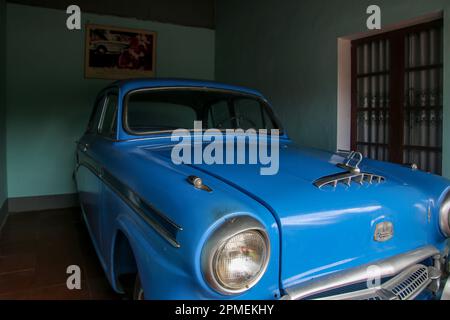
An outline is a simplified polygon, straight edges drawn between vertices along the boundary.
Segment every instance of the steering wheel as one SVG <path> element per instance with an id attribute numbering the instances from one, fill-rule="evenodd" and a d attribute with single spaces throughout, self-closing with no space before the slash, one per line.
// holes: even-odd
<path id="1" fill-rule="evenodd" d="M 255 122 L 248 118 L 244 116 L 240 115 L 241 116 L 234 116 L 230 118 L 222 120 L 222 121 L 217 124 L 218 129 L 219 128 L 222 128 L 222 126 L 226 121 L 230 121 L 230 122 L 234 120 L 244 121 L 248 122 L 251 126 L 252 128 L 256 129 L 256 125 Z"/>

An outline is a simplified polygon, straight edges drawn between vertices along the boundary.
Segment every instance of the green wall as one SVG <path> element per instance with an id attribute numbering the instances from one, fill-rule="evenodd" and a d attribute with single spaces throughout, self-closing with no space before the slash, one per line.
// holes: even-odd
<path id="1" fill-rule="evenodd" d="M 65 26 L 67 16 L 64 11 L 11 4 L 7 4 L 7 180 L 9 197 L 21 197 L 73 193 L 75 188 L 72 178 L 75 144 L 85 128 L 96 93 L 111 81 L 84 79 L 84 31 L 68 31 Z M 214 58 L 215 36 L 213 30 L 90 14 L 82 14 L 83 24 L 87 22 L 106 25 L 145 29 L 157 32 L 157 77 L 181 77 L 207 79 L 214 79 Z"/>
<path id="2" fill-rule="evenodd" d="M 0 0 L 0 209 L 1 209 L 7 197 L 6 167 L 6 125 L 5 121 L 6 115 L 5 111 L 6 109 L 6 83 L 5 70 L 6 64 L 5 60 L 6 46 L 6 0 Z M 0 210 L 0 228 L 2 223 L 2 213 Z"/>
<path id="3" fill-rule="evenodd" d="M 338 1 L 296 0 L 277 1 L 273 0 L 216 1 L 216 80 L 251 86 L 261 90 L 272 102 L 292 138 L 301 144 L 336 151 L 337 128 L 337 38 L 366 31 L 366 10 L 368 6 L 375 3 L 382 8 L 382 25 L 389 25 L 437 11 L 444 10 L 445 66 L 444 75 L 446 85 L 450 82 L 450 0 L 379 0 L 375 2 L 368 0 L 342 0 Z M 450 178 L 450 86 L 444 85 L 444 174 Z"/>

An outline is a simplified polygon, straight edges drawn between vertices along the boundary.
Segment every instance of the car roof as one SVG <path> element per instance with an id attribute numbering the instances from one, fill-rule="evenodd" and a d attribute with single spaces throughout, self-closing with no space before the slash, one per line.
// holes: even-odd
<path id="1" fill-rule="evenodd" d="M 128 92 L 132 90 L 147 88 L 170 87 L 183 87 L 204 88 L 224 90 L 228 90 L 254 95 L 264 99 L 264 97 L 259 91 L 245 87 L 227 84 L 211 81 L 198 80 L 188 79 L 166 78 L 140 78 L 138 79 L 130 79 L 117 81 L 113 83 L 107 87 L 118 87 L 125 92 Z"/>

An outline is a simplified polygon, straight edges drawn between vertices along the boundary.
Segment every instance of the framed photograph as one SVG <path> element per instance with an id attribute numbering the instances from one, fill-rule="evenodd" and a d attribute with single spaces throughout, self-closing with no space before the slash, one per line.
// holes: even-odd
<path id="1" fill-rule="evenodd" d="M 120 79 L 146 77 L 153 77 L 155 74 L 156 33 L 151 31 L 111 27 L 98 25 L 88 24 L 86 28 L 85 59 L 85 78 L 115 79 Z"/>

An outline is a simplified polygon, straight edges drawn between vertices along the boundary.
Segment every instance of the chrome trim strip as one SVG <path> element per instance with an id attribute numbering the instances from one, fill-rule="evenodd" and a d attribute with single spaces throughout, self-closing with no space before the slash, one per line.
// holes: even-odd
<path id="1" fill-rule="evenodd" d="M 181 246 L 177 241 L 177 236 L 178 232 L 184 229 L 171 220 L 161 212 L 148 203 L 126 185 L 116 178 L 109 172 L 103 168 L 90 156 L 84 153 L 79 153 L 79 165 L 87 168 L 108 186 L 148 224 L 160 235 L 173 246 L 178 249 Z"/>
<path id="2" fill-rule="evenodd" d="M 175 247 L 179 248 L 180 244 L 176 240 L 178 232 L 184 230 L 163 214 L 145 201 L 128 187 L 117 179 L 112 174 L 105 170 L 103 170 L 103 179 L 108 186 L 114 191 L 137 213 L 161 235 Z"/>
<path id="3" fill-rule="evenodd" d="M 368 267 L 373 266 L 378 266 L 381 277 L 387 277 L 396 275 L 407 268 L 435 255 L 439 255 L 439 251 L 433 246 L 427 246 L 386 259 L 367 264 L 354 268 L 348 270 L 340 271 L 318 278 L 309 280 L 296 286 L 285 289 L 286 294 L 280 299 L 285 300 L 294 300 L 305 299 L 311 296 L 316 295 L 331 290 L 341 288 L 346 286 L 363 282 L 369 280 L 371 275 L 368 271 Z"/>

